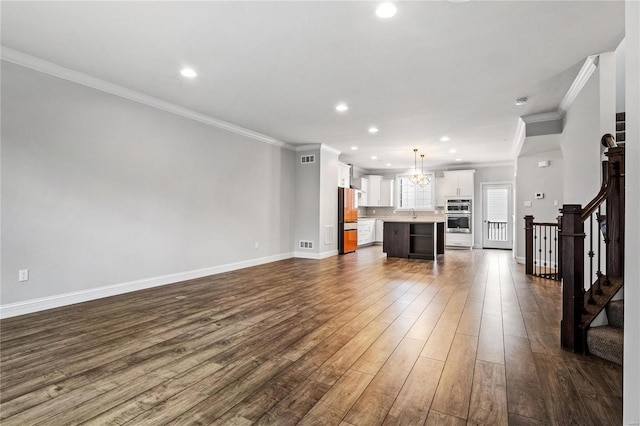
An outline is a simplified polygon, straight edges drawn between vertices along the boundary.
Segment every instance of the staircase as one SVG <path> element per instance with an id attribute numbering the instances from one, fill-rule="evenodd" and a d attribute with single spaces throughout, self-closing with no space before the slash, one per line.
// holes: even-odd
<path id="1" fill-rule="evenodd" d="M 584 207 L 580 205 L 563 205 L 559 228 L 561 237 L 561 271 L 563 283 L 563 310 L 561 326 L 561 345 L 576 352 L 588 353 L 621 365 L 623 361 L 624 319 L 624 300 L 614 300 L 623 287 L 624 265 L 624 215 L 625 205 L 624 190 L 625 148 L 623 143 L 618 146 L 610 145 L 606 154 L 609 159 L 602 164 L 603 178 L 602 187 L 594 199 Z M 617 134 L 617 140 L 624 139 L 624 135 Z M 624 123 L 616 129 L 624 131 Z M 601 320 L 605 313 L 607 319 Z M 618 119 L 625 117 L 618 115 Z"/>
<path id="2" fill-rule="evenodd" d="M 608 320 L 608 325 L 594 327 L 590 327 L 587 331 L 587 348 L 588 352 L 599 357 L 618 364 L 622 365 L 623 361 L 624 321 L 624 299 L 621 300 L 611 301 L 606 305 L 606 312 Z"/>

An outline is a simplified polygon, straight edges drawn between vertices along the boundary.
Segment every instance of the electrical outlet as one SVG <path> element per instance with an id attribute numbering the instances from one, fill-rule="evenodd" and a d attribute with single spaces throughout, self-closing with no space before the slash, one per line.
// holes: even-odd
<path id="1" fill-rule="evenodd" d="M 254 247 L 256 249 L 260 248 L 259 247 L 259 242 L 255 242 Z"/>
<path id="2" fill-rule="evenodd" d="M 19 274 L 18 281 L 21 282 L 28 281 L 29 279 L 29 270 L 27 269 L 22 269 L 24 270 L 19 270 Z"/>

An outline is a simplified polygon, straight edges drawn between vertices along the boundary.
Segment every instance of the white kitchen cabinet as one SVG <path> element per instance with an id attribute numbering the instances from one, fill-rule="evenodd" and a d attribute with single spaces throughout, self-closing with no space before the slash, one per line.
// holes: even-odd
<path id="1" fill-rule="evenodd" d="M 443 197 L 460 196 L 473 197 L 474 193 L 474 176 L 475 170 L 461 170 L 459 171 L 444 171 L 444 177 L 441 182 L 442 188 L 442 192 L 439 193 Z M 442 201 L 442 205 L 444 205 L 444 200 L 438 200 L 438 202 Z"/>
<path id="2" fill-rule="evenodd" d="M 434 182 L 435 186 L 436 202 L 436 206 L 440 207 L 444 207 L 445 205 L 446 190 L 448 190 L 447 185 L 446 187 L 447 182 L 445 176 L 441 177 L 436 177 Z"/>
<path id="3" fill-rule="evenodd" d="M 338 163 L 338 187 L 349 188 L 351 184 L 350 179 L 350 166 L 346 164 L 342 163 Z"/>
<path id="4" fill-rule="evenodd" d="M 358 202 L 358 206 L 368 206 L 368 197 L 369 187 L 367 178 L 362 177 L 357 179 L 356 185 L 359 189 L 357 193 Z"/>
<path id="5" fill-rule="evenodd" d="M 379 219 L 376 219 L 375 226 L 375 242 L 378 243 L 382 243 L 383 241 L 384 227 L 384 221 Z"/>
<path id="6" fill-rule="evenodd" d="M 394 180 L 382 180 L 380 186 L 380 206 L 389 207 L 393 207 L 394 203 L 393 193 L 394 185 Z"/>
<path id="7" fill-rule="evenodd" d="M 375 243 L 375 231 L 376 219 L 358 219 L 358 246 L 369 245 Z"/>
<path id="8" fill-rule="evenodd" d="M 368 206 L 380 206 L 380 194 L 382 178 L 381 176 L 373 175 L 367 175 L 368 183 L 368 189 L 367 198 Z"/>

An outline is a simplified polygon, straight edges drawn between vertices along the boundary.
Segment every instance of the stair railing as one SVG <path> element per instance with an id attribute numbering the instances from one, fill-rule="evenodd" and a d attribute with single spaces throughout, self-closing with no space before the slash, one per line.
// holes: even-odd
<path id="1" fill-rule="evenodd" d="M 624 257 L 624 146 L 609 148 L 606 154 L 609 160 L 602 163 L 603 176 L 601 189 L 594 199 L 584 207 L 578 204 L 566 204 L 562 206 L 560 221 L 562 293 L 561 345 L 576 352 L 586 352 L 586 331 L 590 323 L 613 295 L 614 289 L 610 285 L 613 279 L 619 284 L 623 275 Z"/>
<path id="2" fill-rule="evenodd" d="M 557 280 L 561 280 L 561 270 L 559 266 L 562 262 L 561 241 L 559 237 L 560 229 L 560 218 L 555 222 L 535 222 L 534 216 L 528 215 L 524 217 L 525 223 L 525 272 L 526 274 L 548 279 Z"/>

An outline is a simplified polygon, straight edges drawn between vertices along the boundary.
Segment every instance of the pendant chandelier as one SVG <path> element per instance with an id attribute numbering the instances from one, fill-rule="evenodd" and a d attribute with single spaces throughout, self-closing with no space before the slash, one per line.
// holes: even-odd
<path id="1" fill-rule="evenodd" d="M 410 181 L 414 184 L 418 185 L 421 187 L 423 187 L 430 183 L 430 179 L 424 172 L 424 154 L 420 154 L 421 160 L 421 168 L 418 172 L 417 165 L 417 155 L 418 149 L 414 149 L 414 168 L 413 172 L 410 176 Z"/>

